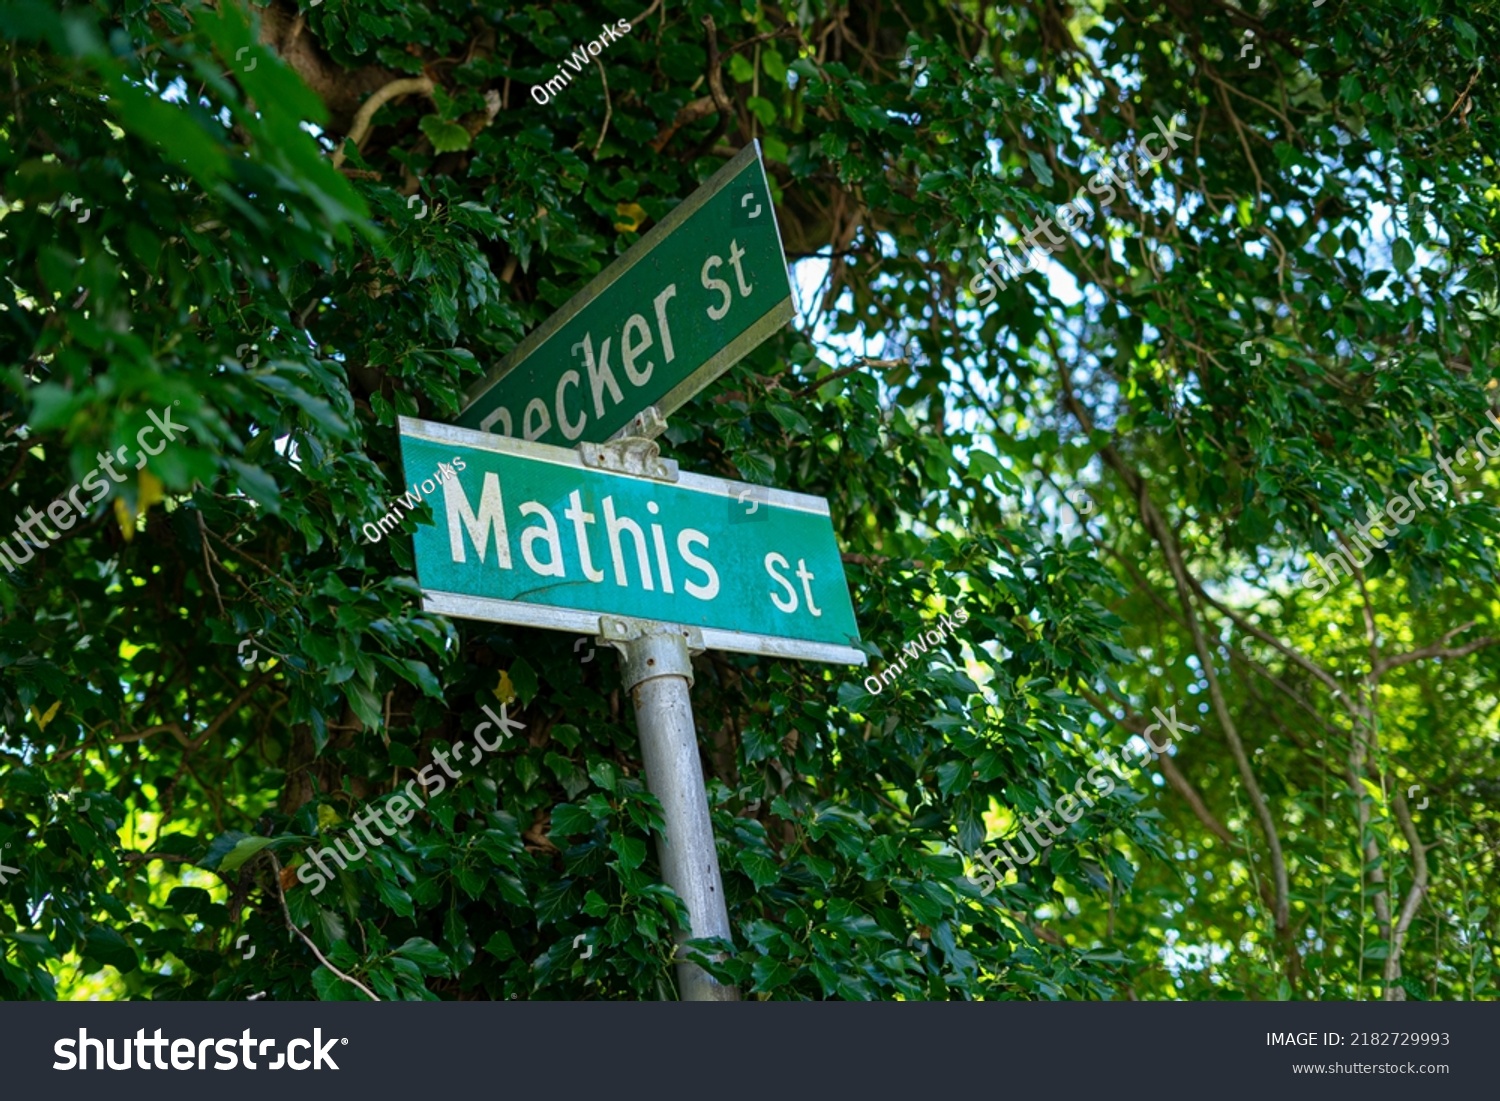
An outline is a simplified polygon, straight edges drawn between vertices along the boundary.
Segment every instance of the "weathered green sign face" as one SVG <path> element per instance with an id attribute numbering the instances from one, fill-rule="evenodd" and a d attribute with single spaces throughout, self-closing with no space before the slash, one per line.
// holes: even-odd
<path id="1" fill-rule="evenodd" d="M 527 338 L 482 381 L 470 389 L 458 425 L 560 446 L 604 442 L 649 406 L 656 405 L 664 416 L 685 403 L 793 316 L 790 278 L 758 147 L 754 141 Z"/>
<path id="2" fill-rule="evenodd" d="M 429 479 L 435 525 L 421 525 L 413 536 L 425 610 L 456 616 L 598 634 L 601 616 L 619 616 L 700 627 L 707 648 L 864 665 L 848 589 L 826 502 L 819 498 L 690 474 L 673 483 L 586 467 L 578 452 L 404 417 L 400 421 L 403 461 L 407 473 L 426 476 L 459 458 L 463 467 L 447 480 Z"/>

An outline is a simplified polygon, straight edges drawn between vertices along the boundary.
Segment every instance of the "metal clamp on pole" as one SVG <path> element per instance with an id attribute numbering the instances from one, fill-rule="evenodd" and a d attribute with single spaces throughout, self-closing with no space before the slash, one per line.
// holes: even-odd
<path id="1" fill-rule="evenodd" d="M 619 433 L 604 444 L 580 443 L 576 448 L 584 465 L 592 468 L 640 476 L 673 483 L 679 481 L 679 466 L 675 460 L 660 458 L 660 446 L 654 439 L 666 430 L 666 422 L 653 405 L 637 416 Z"/>
<path id="2" fill-rule="evenodd" d="M 704 651 L 702 632 L 695 627 L 607 616 L 600 619 L 600 638 L 616 647 L 622 655 L 625 685 L 631 694 L 641 741 L 648 788 L 662 804 L 666 829 L 656 835 L 656 848 L 664 879 L 687 905 L 690 929 L 678 939 L 710 937 L 732 939 L 700 760 L 689 690 L 693 682 L 690 655 Z M 678 958 L 677 971 L 680 994 L 683 1001 L 738 1001 L 738 988 L 721 984 L 696 964 Z"/>

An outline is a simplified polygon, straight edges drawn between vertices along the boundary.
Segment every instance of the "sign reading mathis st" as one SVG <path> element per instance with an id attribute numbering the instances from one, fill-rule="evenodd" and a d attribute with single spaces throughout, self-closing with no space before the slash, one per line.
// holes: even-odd
<path id="1" fill-rule="evenodd" d="M 560 446 L 605 442 L 648 406 L 656 405 L 664 416 L 682 405 L 794 316 L 789 274 L 757 142 L 753 142 L 537 329 L 468 394 L 458 425 Z"/>
<path id="2" fill-rule="evenodd" d="M 587 467 L 576 451 L 403 417 L 400 422 L 403 463 L 407 471 L 425 471 L 462 456 L 465 470 L 440 484 L 431 498 L 435 524 L 418 526 L 413 539 L 425 610 L 449 615 L 599 634 L 601 616 L 618 616 L 700 627 L 707 648 L 864 665 L 850 596 L 826 501 L 815 497 L 685 473 L 674 483 Z M 760 512 L 753 522 L 741 522 L 747 512 Z"/>

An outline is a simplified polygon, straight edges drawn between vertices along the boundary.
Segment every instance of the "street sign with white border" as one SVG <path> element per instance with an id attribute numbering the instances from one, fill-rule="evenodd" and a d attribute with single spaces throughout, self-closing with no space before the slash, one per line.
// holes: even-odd
<path id="1" fill-rule="evenodd" d="M 399 418 L 404 469 L 425 474 L 462 460 L 452 477 L 428 479 L 435 523 L 417 527 L 413 539 L 424 610 L 455 616 L 598 635 L 602 616 L 697 626 L 706 648 L 834 663 L 866 664 L 827 501 L 817 497 L 687 473 L 668 481 L 586 465 L 580 452 L 412 418 Z M 736 524 L 736 509 L 757 521 Z"/>
<path id="2" fill-rule="evenodd" d="M 753 141 L 532 333 L 485 378 L 470 388 L 456 422 L 461 426 L 558 446 L 603 442 L 621 432 L 634 416 L 655 405 L 664 417 L 682 405 L 792 318 L 794 311 L 789 273 L 758 143 Z"/>

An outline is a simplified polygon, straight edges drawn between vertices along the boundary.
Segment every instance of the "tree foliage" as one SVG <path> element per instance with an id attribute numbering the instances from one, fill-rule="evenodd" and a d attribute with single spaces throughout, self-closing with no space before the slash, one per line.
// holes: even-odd
<path id="1" fill-rule="evenodd" d="M 68 493 L 168 409 L 185 434 L 103 482 L 108 492 L 0 582 L 0 860 L 22 870 L 0 885 L 0 997 L 212 998 L 641 998 L 672 997 L 676 897 L 661 884 L 650 839 L 659 821 L 613 657 L 583 660 L 573 637 L 422 613 L 408 536 L 361 537 L 401 485 L 396 416 L 452 421 L 469 385 L 752 138 L 761 141 L 790 257 L 817 285 L 798 318 L 672 419 L 667 448 L 684 468 L 828 497 L 875 671 L 960 603 L 968 624 L 879 694 L 854 669 L 711 653 L 696 659 L 695 708 L 735 939 L 716 973 L 768 998 L 1481 998 L 1494 992 L 1500 803 L 1495 474 L 1488 468 L 1399 528 L 1356 575 L 1315 600 L 1300 576 L 1384 503 L 1474 438 L 1497 399 L 1496 128 L 1489 107 L 1500 19 L 1493 1 L 1381 0 L 1243 9 L 1217 2 L 753 4 L 499 5 L 401 0 L 73 4 L 5 0 L 0 159 L 3 534 Z M 294 875 L 302 860 L 504 702 L 527 730 L 316 897 Z M 1200 729 L 1085 813 L 1036 860 L 981 895 L 973 861 L 1174 705 Z M 1105 163 L 1128 164 L 1160 119 L 1192 136 L 1087 216 L 1066 245 L 981 306 L 971 291 L 979 263 L 1065 205 Z M 622 18 L 632 27 L 545 104 L 531 94 L 575 48 Z"/>

